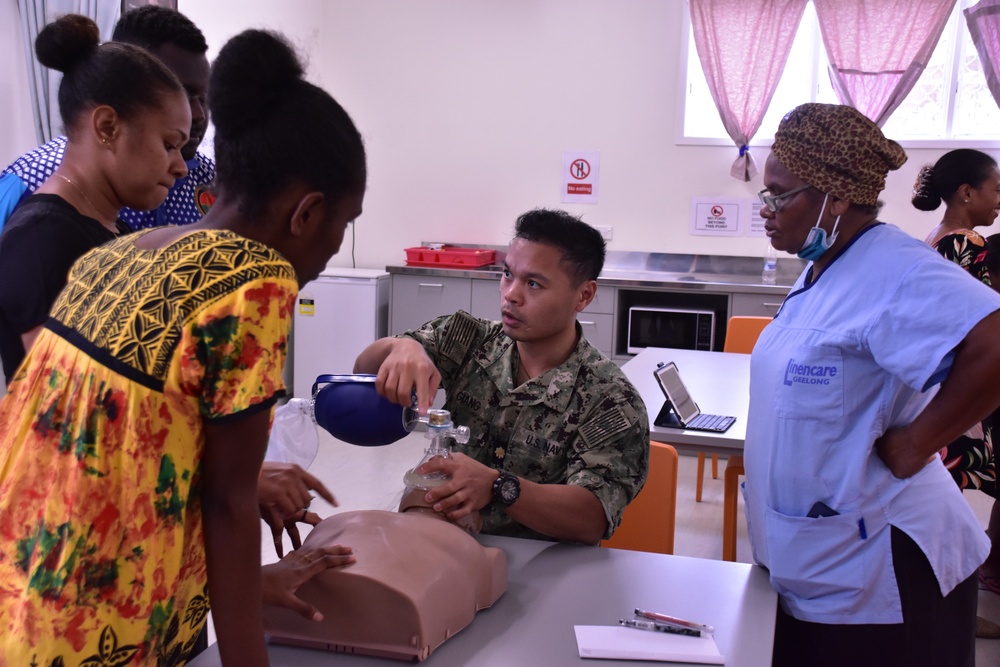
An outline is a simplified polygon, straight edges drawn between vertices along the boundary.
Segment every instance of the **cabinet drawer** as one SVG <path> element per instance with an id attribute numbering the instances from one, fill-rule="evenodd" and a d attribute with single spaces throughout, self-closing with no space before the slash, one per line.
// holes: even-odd
<path id="1" fill-rule="evenodd" d="M 398 334 L 417 327 L 438 316 L 451 314 L 459 310 L 469 311 L 471 306 L 471 279 L 416 275 L 402 275 L 394 274 L 392 278 L 392 291 L 390 321 L 390 334 Z"/>
<path id="2" fill-rule="evenodd" d="M 471 287 L 471 305 L 470 314 L 487 320 L 496 321 L 500 319 L 500 280 L 473 279 Z"/>
<path id="3" fill-rule="evenodd" d="M 602 286 L 597 289 L 595 297 L 584 312 L 587 313 L 598 313 L 613 314 L 614 310 L 614 304 L 615 288 L 606 286 Z"/>
<path id="4" fill-rule="evenodd" d="M 754 294 L 738 293 L 733 295 L 731 316 L 755 316 L 774 317 L 784 300 L 784 296 L 773 294 Z"/>
<path id="5" fill-rule="evenodd" d="M 590 313 L 585 311 L 577 316 L 582 328 L 583 334 L 589 342 L 608 357 L 612 356 L 612 345 L 613 315 L 607 314 Z"/>

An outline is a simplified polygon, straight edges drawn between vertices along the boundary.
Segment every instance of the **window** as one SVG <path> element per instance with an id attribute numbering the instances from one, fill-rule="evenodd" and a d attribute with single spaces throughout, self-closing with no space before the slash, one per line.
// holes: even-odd
<path id="1" fill-rule="evenodd" d="M 973 145 L 1000 140 L 1000 109 L 988 90 L 979 58 L 970 36 L 962 9 L 975 4 L 978 0 L 961 0 L 956 6 L 927 67 L 914 87 L 883 127 L 886 135 L 909 146 Z M 769 144 L 784 113 L 805 102 L 838 103 L 827 73 L 828 63 L 813 3 L 807 5 L 794 42 L 785 69 L 760 128 L 751 143 L 755 145 Z M 687 27 L 687 79 L 684 99 L 682 143 L 733 144 L 723 127 L 700 65 L 688 18 Z"/>

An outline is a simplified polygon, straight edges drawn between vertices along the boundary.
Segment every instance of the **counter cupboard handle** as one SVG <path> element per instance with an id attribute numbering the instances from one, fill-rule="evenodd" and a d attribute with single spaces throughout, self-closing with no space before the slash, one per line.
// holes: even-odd
<path id="1" fill-rule="evenodd" d="M 425 287 L 430 288 L 438 288 L 440 289 L 444 287 L 444 285 L 440 283 L 418 283 L 418 287 L 423 288 Z"/>
<path id="2" fill-rule="evenodd" d="M 781 307 L 782 303 L 767 302 L 763 302 L 763 306 L 772 308 L 776 309 Z"/>
<path id="3" fill-rule="evenodd" d="M 592 326 L 596 325 L 596 321 L 590 321 L 580 320 L 579 323 L 583 326 Z"/>

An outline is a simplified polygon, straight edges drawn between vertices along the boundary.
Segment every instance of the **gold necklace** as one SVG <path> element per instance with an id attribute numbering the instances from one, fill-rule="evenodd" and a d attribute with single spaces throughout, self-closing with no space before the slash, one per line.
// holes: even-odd
<path id="1" fill-rule="evenodd" d="M 81 188 L 75 183 L 67 177 L 58 173 L 53 174 L 66 182 L 71 186 L 83 197 L 86 202 L 97 215 L 97 220 L 106 227 L 108 227 L 101 218 L 101 214 L 99 210 L 89 199 Z"/>

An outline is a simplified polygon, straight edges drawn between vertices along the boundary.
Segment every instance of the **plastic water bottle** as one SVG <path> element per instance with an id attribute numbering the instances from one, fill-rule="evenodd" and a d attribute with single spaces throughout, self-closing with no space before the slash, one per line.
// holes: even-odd
<path id="1" fill-rule="evenodd" d="M 762 283 L 768 285 L 772 285 L 776 283 L 777 265 L 777 254 L 769 239 L 768 239 L 766 248 L 761 276 Z"/>

